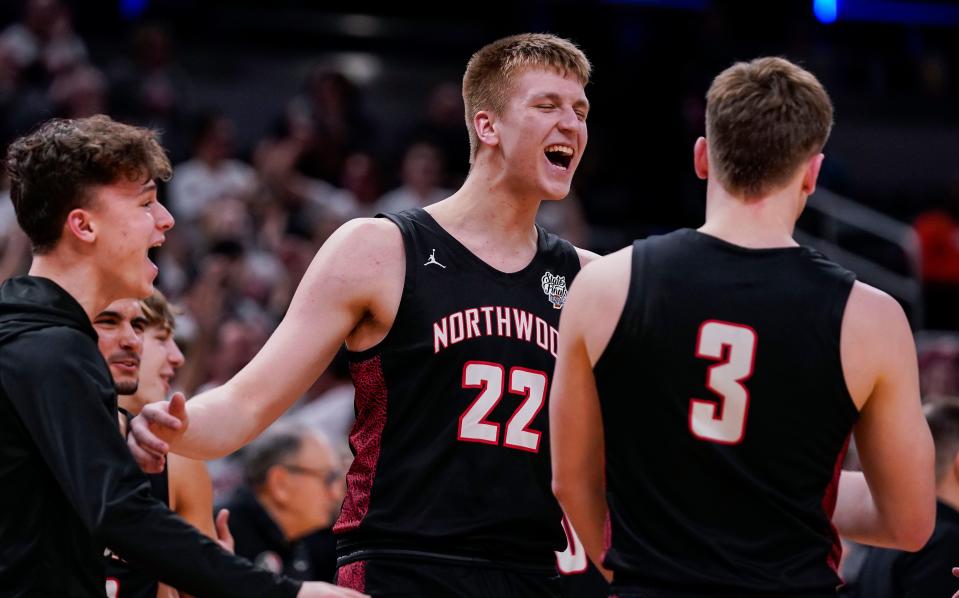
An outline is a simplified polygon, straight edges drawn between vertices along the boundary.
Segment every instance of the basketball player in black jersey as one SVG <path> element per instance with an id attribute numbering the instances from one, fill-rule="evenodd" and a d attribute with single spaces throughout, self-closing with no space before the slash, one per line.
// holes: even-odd
<path id="1" fill-rule="evenodd" d="M 304 278 L 282 323 L 253 361 L 224 386 L 196 397 L 185 409 L 179 397 L 169 405 L 149 405 L 135 424 L 134 450 L 144 464 L 158 467 L 167 448 L 198 459 L 224 455 L 251 439 L 295 401 L 325 369 L 345 339 L 356 389 L 357 421 L 350 438 L 356 457 L 347 478 L 347 496 L 337 525 L 340 584 L 378 596 L 554 596 L 559 591 L 554 553 L 566 547 L 560 510 L 550 490 L 546 399 L 555 359 L 558 317 L 570 282 L 589 255 L 534 225 L 540 201 L 565 198 L 586 143 L 588 102 L 584 92 L 591 68 L 584 54 L 570 42 L 550 35 L 527 34 L 496 41 L 473 55 L 462 85 L 471 143 L 471 172 L 462 188 L 447 199 L 430 206 L 380 218 L 354 220 L 340 228 L 320 250 Z"/>
<path id="2" fill-rule="evenodd" d="M 765 58 L 732 66 L 715 79 L 707 96 L 706 138 L 697 140 L 694 153 L 696 174 L 707 180 L 706 223 L 700 228 L 649 238 L 591 264 L 576 281 L 563 314 L 561 344 L 551 402 L 554 490 L 575 525 L 592 559 L 606 567 L 617 596 L 832 596 L 838 584 L 839 533 L 858 541 L 917 550 L 931 534 L 934 517 L 933 451 L 920 407 L 914 342 L 902 309 L 890 296 L 854 280 L 853 274 L 792 240 L 794 225 L 815 185 L 832 120 L 831 100 L 812 74 L 781 58 Z M 851 431 L 855 433 L 865 475 L 839 472 Z"/>

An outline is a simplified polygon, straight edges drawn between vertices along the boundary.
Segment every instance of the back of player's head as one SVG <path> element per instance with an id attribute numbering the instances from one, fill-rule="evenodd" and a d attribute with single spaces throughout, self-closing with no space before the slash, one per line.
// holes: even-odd
<path id="1" fill-rule="evenodd" d="M 153 294 L 145 299 L 140 300 L 140 306 L 147 320 L 147 326 L 164 329 L 171 332 L 175 329 L 175 312 L 173 307 L 160 290 L 154 290 Z"/>
<path id="2" fill-rule="evenodd" d="M 936 475 L 937 483 L 943 480 L 954 467 L 955 458 L 959 450 L 959 398 L 945 397 L 936 397 L 928 399 L 924 409 L 925 416 L 931 431 L 935 447 Z"/>
<path id="3" fill-rule="evenodd" d="M 14 141 L 7 150 L 6 167 L 11 179 L 11 196 L 19 224 L 31 240 L 34 254 L 43 254 L 52 249 L 58 241 L 68 214 L 74 209 L 89 207 L 92 201 L 91 190 L 94 186 L 110 184 L 125 179 L 132 182 L 153 179 L 168 180 L 172 173 L 171 165 L 154 131 L 118 123 L 103 115 L 80 119 L 54 119 L 46 122 L 35 131 Z"/>
<path id="4" fill-rule="evenodd" d="M 766 57 L 735 64 L 717 75 L 707 93 L 706 132 L 709 148 L 711 176 L 715 176 L 732 193 L 743 193 L 748 197 L 759 197 L 787 183 L 803 162 L 821 151 L 829 136 L 833 121 L 833 108 L 829 96 L 814 75 L 784 58 Z"/>
<path id="5" fill-rule="evenodd" d="M 465 119 L 469 134 L 471 150 L 471 162 L 476 156 L 479 146 L 479 140 L 473 126 L 473 117 L 480 111 L 502 112 L 510 95 L 513 81 L 526 68 L 551 69 L 564 76 L 573 76 L 584 86 L 588 83 L 591 72 L 590 62 L 582 51 L 569 40 L 548 34 L 526 33 L 503 38 L 486 45 L 474 54 L 469 61 L 464 75 L 462 91 L 465 108 Z"/>

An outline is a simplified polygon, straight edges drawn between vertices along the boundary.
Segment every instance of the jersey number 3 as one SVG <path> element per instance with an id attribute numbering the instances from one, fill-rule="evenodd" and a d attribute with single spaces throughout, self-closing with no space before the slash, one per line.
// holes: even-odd
<path id="1" fill-rule="evenodd" d="M 696 348 L 696 357 L 721 362 L 709 367 L 706 378 L 706 387 L 720 398 L 719 402 L 692 398 L 690 402 L 689 427 L 693 435 L 703 440 L 731 445 L 740 443 L 744 437 L 749 405 L 749 393 L 744 383 L 752 376 L 757 340 L 756 332 L 749 326 L 713 320 L 709 320 L 700 325 Z"/>
<path id="2" fill-rule="evenodd" d="M 458 440 L 498 445 L 500 437 L 500 424 L 485 420 L 502 398 L 507 377 L 504 367 L 499 364 L 471 360 L 464 365 L 462 383 L 463 388 L 478 388 L 482 391 L 459 418 L 458 427 Z M 544 372 L 517 367 L 512 367 L 508 377 L 508 392 L 525 397 L 507 423 L 503 446 L 531 452 L 538 452 L 541 435 L 539 431 L 527 429 L 529 425 L 543 407 L 549 380 Z"/>

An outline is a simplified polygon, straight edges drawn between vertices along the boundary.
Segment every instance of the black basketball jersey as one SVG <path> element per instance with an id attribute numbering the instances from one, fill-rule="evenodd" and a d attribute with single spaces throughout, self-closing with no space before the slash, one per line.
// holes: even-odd
<path id="1" fill-rule="evenodd" d="M 158 581 L 150 576 L 133 567 L 118 555 L 107 549 L 105 556 L 107 598 L 156 598 L 158 589 Z M 148 474 L 152 495 L 165 504 L 169 506 L 169 493 L 168 470 L 166 464 L 163 471 L 158 474 Z"/>
<path id="2" fill-rule="evenodd" d="M 614 584 L 717 596 L 746 596 L 755 591 L 783 595 L 832 594 L 840 581 L 836 571 L 840 552 L 839 539 L 831 523 L 841 462 L 858 412 L 845 386 L 840 356 L 841 321 L 855 276 L 807 247 L 748 249 L 687 229 L 633 243 L 629 296 L 609 344 L 594 368 L 605 432 L 607 498 L 610 511 L 610 544 L 604 564 L 615 572 Z"/>
<path id="3" fill-rule="evenodd" d="M 551 492 L 547 399 L 557 348 L 559 315 L 569 285 L 580 264 L 574 247 L 537 226 L 538 250 L 529 265 L 516 273 L 499 272 L 472 254 L 421 208 L 387 216 L 402 232 L 406 257 L 404 290 L 395 321 L 385 340 L 370 350 L 350 354 L 351 372 L 356 388 L 356 421 L 349 440 L 356 457 L 347 476 L 347 495 L 336 527 L 340 565 L 375 554 L 482 562 L 555 570 L 555 551 L 566 547 L 561 511 Z"/>

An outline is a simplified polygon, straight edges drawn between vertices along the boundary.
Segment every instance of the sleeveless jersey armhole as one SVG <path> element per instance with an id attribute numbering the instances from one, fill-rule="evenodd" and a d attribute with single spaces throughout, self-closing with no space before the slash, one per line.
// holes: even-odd
<path id="1" fill-rule="evenodd" d="M 607 361 L 615 361 L 624 342 L 634 338 L 642 340 L 642 330 L 645 317 L 646 304 L 643 288 L 647 242 L 638 240 L 633 242 L 627 296 L 612 336 L 594 366 L 594 371 L 604 366 Z"/>

